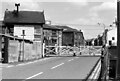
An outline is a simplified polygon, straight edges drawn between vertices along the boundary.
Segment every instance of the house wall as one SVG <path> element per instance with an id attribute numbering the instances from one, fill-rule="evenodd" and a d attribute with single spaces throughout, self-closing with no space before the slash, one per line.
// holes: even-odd
<path id="1" fill-rule="evenodd" d="M 24 59 L 23 58 L 23 42 L 20 42 L 23 37 L 17 36 L 21 38 L 19 41 L 15 39 L 14 41 L 13 38 L 14 38 L 13 36 L 11 41 L 11 38 L 6 36 L 4 37 L 3 37 L 5 41 L 4 49 L 3 47 L 4 52 L 2 56 L 4 59 L 3 63 L 14 62 L 23 61 L 21 60 L 29 60 L 41 58 L 43 53 L 42 42 L 43 44 L 42 39 L 43 41 L 42 37 L 43 38 L 42 34 L 43 36 L 42 27 L 39 25 L 14 25 L 16 26 L 12 25 L 12 26 L 6 25 L 6 28 L 9 28 L 13 26 L 14 28 L 14 30 L 13 34 L 15 35 L 14 33 L 16 32 L 20 32 L 17 34 L 21 35 L 22 34 L 22 30 L 21 32 L 19 31 L 24 29 L 25 31 L 25 35 L 28 35 L 27 36 L 27 39 L 26 37 L 26 36 L 25 36 L 25 41 L 26 40 L 26 39 L 31 40 L 34 42 L 32 43 L 31 43 L 28 41 L 26 41 L 24 43 Z M 30 27 L 31 29 L 29 32 Z"/>
<path id="2" fill-rule="evenodd" d="M 23 44 L 22 40 L 21 42 L 17 40 L 7 40 L 9 41 L 8 48 L 8 63 L 14 62 L 25 61 L 29 60 L 38 59 L 42 57 L 41 50 L 41 43 L 39 42 L 27 43 L 29 42 L 24 42 L 24 55 L 23 52 Z"/>
<path id="3" fill-rule="evenodd" d="M 25 35 L 24 38 L 30 40 L 34 40 L 34 26 L 30 25 L 15 25 L 14 28 L 14 36 L 19 36 L 17 37 L 23 38 L 22 34 L 23 36 L 23 29 L 25 31 Z"/>
<path id="4" fill-rule="evenodd" d="M 70 46 L 74 46 L 75 43 L 75 46 L 81 46 L 85 45 L 85 42 L 84 37 L 82 32 L 63 32 L 62 37 L 62 45 L 66 45 L 65 46 L 67 45 Z"/>
<path id="5" fill-rule="evenodd" d="M 43 28 L 42 27 L 38 25 L 34 25 L 34 40 L 37 41 L 42 41 L 43 33 Z"/>
<path id="6" fill-rule="evenodd" d="M 115 28 L 107 32 L 107 45 L 109 45 L 109 42 L 110 40 L 113 46 L 117 46 L 117 28 Z M 113 40 L 113 38 L 114 38 L 114 39 Z"/>
<path id="7" fill-rule="evenodd" d="M 85 44 L 85 42 L 84 37 L 82 32 L 75 32 L 74 36 L 75 46 L 84 46 Z"/>
<path id="8" fill-rule="evenodd" d="M 58 45 L 58 30 L 52 30 L 52 37 L 51 35 L 52 44 L 53 46 Z"/>
<path id="9" fill-rule="evenodd" d="M 52 45 L 52 41 L 51 38 L 52 34 L 52 30 L 43 29 L 44 37 L 44 43 L 49 46 L 50 45 Z"/>
<path id="10" fill-rule="evenodd" d="M 72 32 L 63 32 L 62 35 L 62 45 L 65 46 L 74 46 L 74 33 Z"/>
<path id="11" fill-rule="evenodd" d="M 58 45 L 61 46 L 62 46 L 62 31 L 58 31 Z"/>
<path id="12" fill-rule="evenodd" d="M 34 41 L 39 42 L 41 47 L 40 47 L 39 51 L 40 49 L 42 55 L 43 53 L 42 49 L 43 51 L 43 44 L 42 46 L 43 40 L 43 27 L 42 29 L 41 25 L 15 25 L 14 28 L 14 35 L 16 35 L 17 33 L 18 37 L 24 38 L 22 37 L 21 34 L 22 36 L 22 30 L 25 30 L 25 36 L 24 37 L 26 39 Z"/>
<path id="13" fill-rule="evenodd" d="M 79 33 L 80 37 L 80 46 L 85 45 L 85 41 L 84 37 L 83 32 L 81 32 Z"/>
<path id="14" fill-rule="evenodd" d="M 51 30 L 53 29 L 49 30 L 51 29 L 47 30 L 49 29 L 43 29 L 44 35 L 44 40 L 45 44 L 49 46 L 50 45 L 55 46 L 56 44 L 60 46 L 61 44 L 62 46 L 62 31 L 56 30 Z M 55 41 L 56 41 L 56 42 L 55 43 Z"/>

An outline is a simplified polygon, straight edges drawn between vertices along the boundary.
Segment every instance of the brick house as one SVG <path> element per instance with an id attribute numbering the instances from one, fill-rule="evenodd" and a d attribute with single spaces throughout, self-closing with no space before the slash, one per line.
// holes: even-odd
<path id="1" fill-rule="evenodd" d="M 76 29 L 71 28 L 67 26 L 56 26 L 63 29 L 62 36 L 62 45 L 65 46 L 74 46 L 75 45 L 76 46 L 85 45 L 85 40 L 84 39 L 83 32 L 79 31 Z"/>
<path id="2" fill-rule="evenodd" d="M 56 25 L 50 25 L 46 24 L 43 26 L 44 40 L 46 45 L 51 46 L 55 46 L 56 45 L 61 46 L 62 44 L 62 29 L 55 26 Z"/>

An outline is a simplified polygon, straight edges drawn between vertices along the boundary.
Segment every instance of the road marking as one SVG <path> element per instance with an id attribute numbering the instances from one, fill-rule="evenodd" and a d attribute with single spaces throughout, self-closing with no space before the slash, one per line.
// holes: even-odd
<path id="1" fill-rule="evenodd" d="M 45 59 L 36 60 L 32 62 L 24 63 L 22 63 L 15 66 L 21 66 L 30 64 L 43 61 L 48 60 L 53 58 L 43 58 Z"/>
<path id="2" fill-rule="evenodd" d="M 14 65 L 9 65 L 11 66 L 7 66 L 7 68 L 14 67 Z"/>
<path id="3" fill-rule="evenodd" d="M 34 75 L 30 77 L 26 78 L 26 80 L 33 78 L 39 75 L 43 74 L 43 72 L 41 72 L 39 73 Z"/>
<path id="4" fill-rule="evenodd" d="M 31 62 L 27 62 L 29 63 L 25 63 L 25 65 L 33 63 Z"/>
<path id="5" fill-rule="evenodd" d="M 64 64 L 65 63 L 61 63 L 61 64 L 55 66 L 50 69 L 54 69 Z"/>
<path id="6" fill-rule="evenodd" d="M 71 59 L 69 60 L 67 61 L 69 62 L 73 60 L 75 59 Z"/>
<path id="7" fill-rule="evenodd" d="M 76 57 L 74 58 L 78 58 L 80 57 Z"/>
<path id="8" fill-rule="evenodd" d="M 32 62 L 22 63 L 20 64 L 7 66 L 6 64 L 6 66 L 2 66 L 2 63 L 0 67 L 10 68 L 13 67 L 22 66 L 34 63 L 47 60 L 51 59 L 53 58 L 43 58 L 45 59 L 36 60 Z M 56 58 L 56 57 L 55 56 L 55 58 Z"/>
<path id="9" fill-rule="evenodd" d="M 26 64 L 24 63 L 20 64 L 16 65 L 17 66 L 21 66 Z"/>

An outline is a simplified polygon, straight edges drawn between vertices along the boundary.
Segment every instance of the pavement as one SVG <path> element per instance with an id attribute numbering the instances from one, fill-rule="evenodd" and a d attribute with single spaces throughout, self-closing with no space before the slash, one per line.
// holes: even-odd
<path id="1" fill-rule="evenodd" d="M 33 63 L 40 61 L 42 61 L 51 59 L 53 58 L 45 57 L 47 58 L 43 58 L 35 60 L 26 61 L 20 62 L 8 63 L 0 63 L 0 68 L 7 68 L 12 67 L 25 65 Z"/>
<path id="2" fill-rule="evenodd" d="M 97 61 L 100 57 L 82 57 L 76 56 L 78 57 L 53 57 L 45 58 L 44 60 L 40 60 L 31 62 L 28 62 L 25 64 L 14 65 L 10 67 L 11 66 L 7 67 L 3 67 L 2 70 L 2 77 L 3 81 L 5 80 L 6 81 L 5 79 L 19 79 L 21 81 L 28 81 L 32 79 L 83 79 L 88 75 L 90 71 L 93 67 Z M 15 81 L 17 80 L 13 80 Z"/>

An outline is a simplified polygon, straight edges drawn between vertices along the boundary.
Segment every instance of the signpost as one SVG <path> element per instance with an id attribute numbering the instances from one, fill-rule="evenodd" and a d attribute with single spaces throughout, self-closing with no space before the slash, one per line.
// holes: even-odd
<path id="1" fill-rule="evenodd" d="M 25 30 L 22 30 L 22 35 L 20 36 L 23 36 L 23 62 L 24 60 L 24 42 Z"/>

